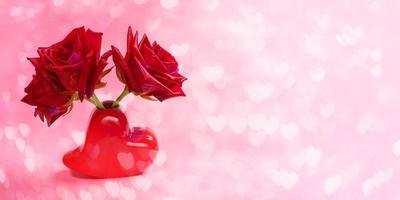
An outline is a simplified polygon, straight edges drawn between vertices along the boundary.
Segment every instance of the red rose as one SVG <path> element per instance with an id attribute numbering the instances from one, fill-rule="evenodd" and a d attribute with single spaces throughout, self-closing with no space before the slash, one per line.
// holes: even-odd
<path id="1" fill-rule="evenodd" d="M 56 119 L 57 119 L 62 115 L 68 112 L 72 106 L 72 102 L 74 98 L 74 93 L 66 91 L 65 90 L 55 75 L 50 73 L 42 67 L 38 66 L 36 69 L 36 73 L 33 77 L 33 79 L 25 89 L 25 92 L 28 94 L 21 100 L 24 102 L 31 105 L 36 106 L 34 115 L 36 116 L 38 115 L 43 122 L 45 118 L 49 127 Z M 35 59 L 31 59 L 31 63 L 35 63 Z"/>
<path id="2" fill-rule="evenodd" d="M 127 51 L 125 57 L 123 57 L 118 49 L 112 46 L 113 61 L 114 61 L 119 79 L 126 85 L 129 91 L 146 98 L 153 96 L 160 101 L 173 97 L 180 96 L 186 96 L 182 90 L 182 83 L 187 79 L 178 73 L 178 64 L 174 57 L 168 52 L 155 42 L 151 45 L 146 35 L 143 36 L 139 44 L 138 43 L 138 34 L 137 30 L 134 37 L 131 28 L 129 26 L 127 38 Z"/>
<path id="3" fill-rule="evenodd" d="M 73 30 L 61 41 L 49 47 L 38 49 L 40 64 L 41 65 L 56 75 L 60 82 L 67 91 L 78 91 L 80 101 L 82 101 L 85 97 L 90 98 L 93 94 L 96 84 L 99 84 L 102 72 L 107 63 L 105 59 L 100 58 L 101 41 L 102 33 L 93 32 L 89 28 L 86 32 L 84 26 Z M 38 63 L 32 63 L 36 66 Z"/>
<path id="4" fill-rule="evenodd" d="M 111 54 L 110 50 L 100 58 L 100 50 L 102 33 L 96 33 L 90 30 L 85 31 L 84 26 L 73 30 L 61 41 L 49 47 L 38 49 L 39 58 L 28 58 L 35 67 L 36 74 L 33 77 L 33 79 L 25 89 L 26 95 L 21 101 L 37 107 L 34 114 L 39 116 L 43 122 L 45 118 L 49 126 L 62 115 L 68 112 L 72 106 L 72 103 L 78 96 L 81 101 L 85 98 L 90 98 L 94 93 L 96 86 L 102 86 L 106 83 L 101 83 L 100 80 L 109 70 L 103 71 L 107 63 L 107 59 Z"/>

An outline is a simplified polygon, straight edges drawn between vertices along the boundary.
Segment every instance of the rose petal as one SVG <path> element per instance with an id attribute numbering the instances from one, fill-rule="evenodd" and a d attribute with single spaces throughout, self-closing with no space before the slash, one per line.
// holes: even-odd
<path id="1" fill-rule="evenodd" d="M 167 51 L 155 42 L 153 44 L 153 50 L 160 60 L 163 62 L 167 69 L 168 73 L 177 72 L 178 70 L 178 64 L 175 58 Z"/>
<path id="2" fill-rule="evenodd" d="M 113 56 L 112 56 L 114 63 L 116 67 L 117 73 L 118 73 L 120 77 L 128 87 L 130 91 L 134 91 L 137 90 L 138 86 L 138 84 L 137 82 L 132 76 L 128 65 L 124 58 L 122 56 L 119 50 L 113 46 L 112 45 Z"/>

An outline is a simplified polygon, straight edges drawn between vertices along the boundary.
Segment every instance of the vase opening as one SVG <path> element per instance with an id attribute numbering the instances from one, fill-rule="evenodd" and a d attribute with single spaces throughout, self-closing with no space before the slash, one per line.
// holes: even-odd
<path id="1" fill-rule="evenodd" d="M 105 108 L 106 109 L 119 108 L 119 104 L 113 106 L 114 101 L 112 100 L 107 100 L 102 102 Z"/>

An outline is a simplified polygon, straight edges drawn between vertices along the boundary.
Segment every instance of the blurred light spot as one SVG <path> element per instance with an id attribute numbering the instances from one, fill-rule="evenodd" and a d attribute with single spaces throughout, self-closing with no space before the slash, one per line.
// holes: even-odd
<path id="1" fill-rule="evenodd" d="M 289 123 L 287 124 L 282 124 L 280 130 L 283 138 L 287 140 L 293 140 L 297 135 L 299 131 L 299 128 L 297 124 L 295 123 Z"/>
<path id="2" fill-rule="evenodd" d="M 148 2 L 148 0 L 133 0 L 136 4 L 141 5 L 142 5 Z"/>
<path id="3" fill-rule="evenodd" d="M 343 46 L 351 46 L 355 45 L 361 41 L 364 38 L 365 34 L 365 33 L 362 27 L 358 26 L 353 26 L 355 27 L 349 27 L 341 31 L 342 32 L 336 35 L 336 39 L 339 44 Z"/>
<path id="4" fill-rule="evenodd" d="M 171 9 L 177 6 L 179 2 L 179 0 L 160 0 L 160 3 L 162 7 L 167 9 Z"/>
<path id="5" fill-rule="evenodd" d="M 379 78 L 382 74 L 382 67 L 379 65 L 373 65 L 375 66 L 371 67 L 369 71 L 370 71 L 371 75 L 375 78 Z"/>
<path id="6" fill-rule="evenodd" d="M 383 57 L 383 53 L 381 49 L 380 48 L 376 48 L 376 49 L 371 50 L 369 53 L 370 58 L 375 62 L 379 62 L 382 58 Z"/>
<path id="7" fill-rule="evenodd" d="M 120 192 L 120 187 L 119 183 L 118 183 L 114 181 L 105 181 L 104 186 L 105 189 L 110 196 L 114 198 L 118 197 L 118 196 Z"/>
<path id="8" fill-rule="evenodd" d="M 146 192 L 147 191 L 151 188 L 152 184 L 152 180 L 148 176 L 144 175 L 138 175 L 140 176 L 130 177 L 130 179 L 131 183 L 137 188 L 142 190 Z"/>
<path id="9" fill-rule="evenodd" d="M 224 68 L 222 66 L 218 65 L 213 65 L 215 66 L 206 66 L 202 68 L 202 74 L 205 79 L 210 82 L 214 82 L 219 80 L 223 77 L 224 73 Z"/>
<path id="10" fill-rule="evenodd" d="M 229 120 L 229 126 L 233 132 L 234 133 L 239 134 L 243 132 L 246 128 L 247 124 L 247 119 L 243 117 L 230 117 Z"/>
<path id="11" fill-rule="evenodd" d="M 309 73 L 311 77 L 312 80 L 316 82 L 322 82 L 320 81 L 324 80 L 325 76 L 325 72 L 324 68 L 320 67 L 319 68 L 310 70 Z"/>
<path id="12" fill-rule="evenodd" d="M 217 0 L 201 0 L 201 7 L 205 10 L 211 11 L 216 9 L 220 4 L 221 3 Z"/>
<path id="13" fill-rule="evenodd" d="M 19 152 L 23 152 L 25 149 L 25 141 L 22 139 L 21 138 L 17 138 L 15 142 L 17 148 Z"/>
<path id="14" fill-rule="evenodd" d="M 337 175 L 330 177 L 324 182 L 324 190 L 325 194 L 330 195 L 336 192 L 337 190 L 340 186 L 342 182 L 342 180 L 341 176 Z"/>
<path id="15" fill-rule="evenodd" d="M 16 135 L 16 131 L 14 127 L 13 127 L 8 126 L 4 127 L 4 133 L 6 137 L 8 140 L 12 140 L 15 139 Z"/>
<path id="16" fill-rule="evenodd" d="M 76 145 L 80 145 L 83 144 L 83 143 L 85 139 L 85 132 L 76 130 L 73 130 L 71 136 L 72 134 L 72 138 Z"/>
<path id="17" fill-rule="evenodd" d="M 280 169 L 282 170 L 276 170 L 272 172 L 272 180 L 276 185 L 281 186 L 287 190 L 291 190 L 296 184 L 298 180 L 298 176 L 295 172 L 289 171 L 285 169 Z"/>
<path id="18" fill-rule="evenodd" d="M 18 126 L 19 131 L 23 137 L 25 137 L 29 136 L 30 132 L 30 126 L 28 124 L 24 123 L 20 123 Z"/>
<path id="19" fill-rule="evenodd" d="M 185 55 L 189 50 L 189 44 L 187 43 L 183 43 L 181 44 L 172 44 L 169 49 L 174 56 L 180 57 Z"/>
<path id="20" fill-rule="evenodd" d="M 248 83 L 246 90 L 247 88 L 247 93 L 250 99 L 255 102 L 261 102 L 271 97 L 273 94 L 275 90 L 275 86 L 270 83 L 257 82 L 253 82 L 249 84 Z"/>
<path id="21" fill-rule="evenodd" d="M 383 184 L 389 181 L 393 175 L 393 169 L 389 168 L 386 169 L 378 172 L 373 176 L 368 178 L 362 183 L 362 190 L 364 195 L 366 196 L 370 194 L 373 190 L 378 188 Z"/>
<path id="22" fill-rule="evenodd" d="M 166 162 L 167 158 L 167 154 L 165 150 L 159 150 L 157 154 L 155 161 L 154 159 L 154 164 L 158 166 L 161 166 Z"/>
<path id="23" fill-rule="evenodd" d="M 227 120 L 225 115 L 220 114 L 220 115 L 213 116 L 209 116 L 207 120 L 209 127 L 215 132 L 221 132 L 224 128 L 226 124 Z"/>
<path id="24" fill-rule="evenodd" d="M 80 190 L 79 195 L 81 200 L 92 200 L 92 195 L 90 194 L 91 193 L 85 190 Z"/>
<path id="25" fill-rule="evenodd" d="M 27 170 L 32 173 L 35 169 L 35 163 L 33 159 L 31 158 L 25 158 L 24 163 Z"/>

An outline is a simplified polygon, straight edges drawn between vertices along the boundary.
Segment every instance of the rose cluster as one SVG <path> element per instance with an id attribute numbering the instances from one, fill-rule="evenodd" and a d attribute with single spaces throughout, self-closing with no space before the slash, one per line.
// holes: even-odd
<path id="1" fill-rule="evenodd" d="M 21 101 L 33 106 L 36 106 L 34 115 L 39 116 L 42 121 L 46 120 L 48 127 L 61 116 L 67 114 L 71 109 L 75 100 L 87 100 L 94 104 L 100 109 L 104 109 L 104 107 L 93 91 L 99 88 L 103 87 L 107 84 L 101 81 L 103 77 L 109 73 L 114 67 L 107 68 L 108 63 L 108 59 L 111 55 L 114 63 L 117 76 L 120 81 L 125 85 L 125 89 L 115 101 L 113 106 L 118 106 L 119 101 L 128 94 L 132 93 L 146 99 L 163 101 L 172 97 L 181 96 L 185 95 L 182 89 L 182 83 L 187 79 L 178 72 L 178 64 L 175 58 L 167 51 L 155 42 L 151 43 L 146 35 L 143 36 L 139 43 L 138 32 L 134 35 L 130 26 L 128 30 L 127 43 L 127 50 L 125 56 L 122 55 L 119 49 L 113 46 L 101 56 L 100 52 L 101 48 L 102 33 L 94 32 L 89 29 L 82 27 L 73 30 L 61 41 L 48 47 L 37 48 L 38 57 L 28 58 L 35 68 L 35 73 L 32 80 L 25 89 L 26 94 Z"/>

